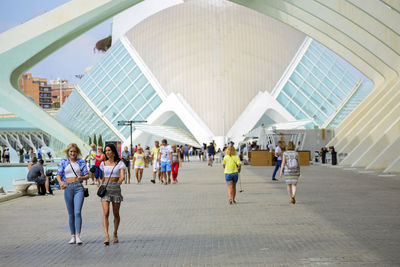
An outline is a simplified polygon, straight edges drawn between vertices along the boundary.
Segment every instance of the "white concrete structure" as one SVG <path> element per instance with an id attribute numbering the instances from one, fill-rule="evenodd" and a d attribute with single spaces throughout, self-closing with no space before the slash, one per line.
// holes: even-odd
<path id="1" fill-rule="evenodd" d="M 192 0 L 166 9 L 142 21 L 125 34 L 167 94 L 179 93 L 198 115 L 214 136 L 220 136 L 230 129 L 249 103 L 258 92 L 271 91 L 303 40 L 301 32 L 318 41 L 352 64 L 374 82 L 374 90 L 338 127 L 336 136 L 330 144 L 336 146 L 337 151 L 347 153 L 342 165 L 375 169 L 381 169 L 387 172 L 400 171 L 400 156 L 398 151 L 400 136 L 400 103 L 399 99 L 400 83 L 400 8 L 398 2 L 386 0 L 377 1 L 373 0 L 234 0 L 230 1 L 257 11 L 291 26 L 286 28 L 273 21 L 271 30 L 285 28 L 269 42 L 263 44 L 263 29 L 268 26 L 263 22 L 268 20 L 259 14 L 223 1 L 196 1 Z M 19 75 L 62 45 L 103 20 L 141 1 L 127 0 L 74 0 L 69 3 L 0 35 L 0 98 L 10 100 L 1 105 L 6 109 L 35 124 L 42 129 L 66 142 L 76 141 L 84 146 L 82 139 L 34 105 L 16 89 Z M 155 112 L 151 102 L 161 94 L 151 90 L 151 99 L 143 99 L 145 107 L 133 114 L 141 115 L 147 105 Z M 278 57 L 271 65 L 262 56 L 267 45 L 271 45 L 271 58 Z M 109 114 L 123 115 L 123 112 L 103 104 Z M 186 84 L 179 74 L 189 76 L 196 86 L 192 87 Z M 273 44 L 277 40 L 281 42 L 285 51 L 273 50 Z M 221 113 L 235 106 L 229 114 L 225 113 L 225 124 L 221 123 Z M 232 88 L 235 95 L 235 101 L 225 99 Z M 198 36 L 206 33 L 206 25 L 213 29 L 205 36 Z M 266 66 L 275 66 L 274 72 L 262 68 Z M 195 92 L 206 90 L 205 98 Z M 299 38 L 285 39 L 288 33 Z M 210 87 L 215 98 L 209 98 Z M 244 38 L 244 43 L 231 41 Z M 248 63 L 255 59 L 255 66 Z M 16 103 L 28 108 L 21 109 Z M 176 35 L 170 39 L 171 32 Z M 211 11 L 207 4 L 212 5 Z"/>

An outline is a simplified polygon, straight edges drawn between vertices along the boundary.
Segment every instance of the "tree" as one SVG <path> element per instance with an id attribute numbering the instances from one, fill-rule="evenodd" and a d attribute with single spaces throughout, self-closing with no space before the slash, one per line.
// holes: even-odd
<path id="1" fill-rule="evenodd" d="M 52 104 L 52 108 L 60 108 L 60 103 L 58 102 L 53 102 Z"/>
<path id="2" fill-rule="evenodd" d="M 97 147 L 98 142 L 97 141 L 96 134 L 94 134 L 93 142 Z"/>
<path id="3" fill-rule="evenodd" d="M 112 37 L 111 35 L 103 39 L 98 41 L 95 46 L 94 50 L 96 51 L 96 50 L 101 52 L 105 52 L 111 47 L 112 41 Z"/>
<path id="4" fill-rule="evenodd" d="M 103 147 L 102 135 L 100 133 L 98 141 L 98 146 L 102 146 Z"/>
<path id="5" fill-rule="evenodd" d="M 90 135 L 89 137 L 89 145 L 93 144 L 92 143 L 92 139 Z"/>

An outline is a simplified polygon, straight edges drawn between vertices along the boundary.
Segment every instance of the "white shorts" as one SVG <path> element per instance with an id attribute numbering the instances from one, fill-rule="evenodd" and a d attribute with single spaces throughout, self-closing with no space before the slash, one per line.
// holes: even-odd
<path id="1" fill-rule="evenodd" d="M 135 165 L 135 169 L 144 169 L 144 165 Z"/>
<path id="2" fill-rule="evenodd" d="M 156 159 L 153 163 L 153 172 L 155 172 L 159 171 L 160 167 L 159 163 Z"/>

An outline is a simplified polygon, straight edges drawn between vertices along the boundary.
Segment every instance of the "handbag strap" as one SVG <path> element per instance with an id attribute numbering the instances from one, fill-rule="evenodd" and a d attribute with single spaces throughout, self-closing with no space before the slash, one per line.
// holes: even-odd
<path id="1" fill-rule="evenodd" d="M 69 164 L 76 177 L 78 177 L 71 163 L 71 161 Z M 81 184 L 83 188 L 84 188 L 82 184 L 82 180 L 81 183 Z"/>
<path id="2" fill-rule="evenodd" d="M 69 164 L 76 177 L 78 177 L 73 167 L 72 166 L 71 162 L 69 162 Z"/>
<path id="3" fill-rule="evenodd" d="M 118 164 L 119 164 L 120 160 L 114 165 L 114 166 L 110 174 L 109 179 L 107 182 L 106 186 L 105 187 L 106 189 L 111 178 L 113 171 Z"/>

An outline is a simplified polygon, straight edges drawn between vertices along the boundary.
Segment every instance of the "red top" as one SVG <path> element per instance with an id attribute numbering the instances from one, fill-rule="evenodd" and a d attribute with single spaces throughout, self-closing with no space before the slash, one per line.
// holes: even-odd
<path id="1" fill-rule="evenodd" d="M 95 157 L 95 166 L 99 167 L 101 163 L 103 160 L 103 154 L 100 155 L 96 154 Z"/>

